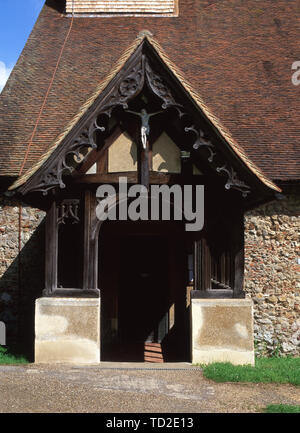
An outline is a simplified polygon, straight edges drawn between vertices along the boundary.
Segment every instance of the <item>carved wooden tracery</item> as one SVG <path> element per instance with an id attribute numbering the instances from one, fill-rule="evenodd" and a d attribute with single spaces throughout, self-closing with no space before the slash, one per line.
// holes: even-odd
<path id="1" fill-rule="evenodd" d="M 58 207 L 58 216 L 57 223 L 60 224 L 66 224 L 66 220 L 72 223 L 72 224 L 76 224 L 80 222 L 79 213 L 79 208 L 80 200 L 78 199 L 66 199 L 62 201 Z"/>
<path id="2" fill-rule="evenodd" d="M 95 139 L 95 133 L 107 133 L 104 123 L 99 125 L 99 118 L 104 116 L 111 117 L 114 109 L 121 106 L 125 111 L 128 107 L 128 102 L 137 96 L 143 89 L 145 85 L 162 101 L 161 106 L 163 110 L 174 108 L 182 125 L 182 130 L 190 136 L 195 136 L 190 149 L 191 154 L 197 152 L 205 147 L 209 152 L 208 161 L 217 175 L 226 174 L 228 178 L 224 189 L 235 189 L 241 192 L 244 197 L 250 193 L 250 187 L 238 178 L 236 171 L 228 163 L 203 131 L 196 123 L 192 115 L 182 104 L 177 101 L 163 76 L 157 72 L 150 57 L 144 54 L 141 47 L 134 63 L 125 69 L 119 78 L 119 82 L 115 82 L 112 88 L 96 101 L 85 120 L 81 119 L 75 127 L 77 131 L 75 137 L 72 132 L 64 139 L 59 150 L 53 152 L 49 159 L 28 182 L 25 186 L 20 188 L 22 194 L 39 191 L 46 196 L 49 190 L 56 188 L 65 188 L 64 175 L 72 173 L 75 168 L 76 158 L 78 159 L 89 150 L 98 148 Z M 213 164 L 217 154 L 219 164 Z"/>
<path id="3" fill-rule="evenodd" d="M 237 174 L 231 166 L 229 169 L 225 166 L 219 167 L 216 169 L 218 173 L 222 172 L 222 171 L 226 173 L 228 177 L 228 179 L 225 185 L 225 189 L 228 190 L 231 188 L 234 188 L 242 193 L 242 196 L 245 197 L 250 193 L 250 187 L 238 178 Z"/>
<path id="4" fill-rule="evenodd" d="M 74 127 L 44 165 L 20 190 L 23 194 L 40 191 L 46 196 L 50 190 L 66 188 L 64 175 L 73 172 L 76 166 L 76 159 L 82 161 L 82 156 L 86 155 L 90 149 L 96 149 L 98 141 L 94 139 L 96 134 L 103 134 L 104 139 L 108 133 L 107 128 L 108 122 L 116 108 L 127 111 L 129 102 L 141 93 L 146 86 L 159 99 L 163 111 L 173 110 L 179 120 L 179 124 L 189 143 L 189 147 L 181 151 L 181 157 L 184 162 L 200 156 L 216 175 L 227 175 L 226 189 L 235 189 L 245 196 L 250 193 L 250 189 L 243 180 L 239 180 L 236 172 L 210 136 L 197 123 L 202 115 L 193 113 L 188 104 L 182 103 L 185 97 L 179 97 L 171 90 L 170 77 L 165 76 L 162 67 L 157 65 L 151 56 L 144 54 L 142 45 L 133 59 L 125 65 L 123 70 L 103 92 Z M 102 223 L 96 218 L 96 196 L 85 184 L 84 199 L 78 200 L 79 195 L 76 190 L 72 199 L 66 199 L 64 194 L 56 195 L 47 216 L 46 239 L 46 286 L 44 294 L 48 296 L 99 296 L 98 283 L 98 235 Z M 82 208 L 80 223 L 83 227 L 83 277 L 82 288 L 57 289 L 58 226 L 67 222 L 74 224 L 79 222 L 79 204 Z M 234 253 L 235 267 L 241 270 L 243 265 L 242 246 L 243 237 L 241 218 L 235 225 L 239 230 Z M 234 286 L 239 291 L 242 286 L 242 271 L 236 274 L 241 281 L 235 281 Z M 196 268 L 200 269 L 198 248 L 196 255 L 198 259 Z"/>
<path id="5" fill-rule="evenodd" d="M 60 153 L 59 157 L 54 160 L 41 174 L 33 185 L 34 186 L 25 187 L 23 193 L 38 191 L 42 192 L 44 196 L 47 195 L 49 190 L 58 187 L 62 189 L 66 187 L 66 186 L 63 180 L 63 176 L 74 171 L 74 165 L 67 161 L 72 161 L 72 156 L 75 163 L 75 158 L 79 159 L 83 152 L 90 148 L 93 149 L 97 148 L 93 138 L 94 130 L 102 130 L 103 132 L 104 128 L 98 126 L 95 118 L 93 118 L 88 128 L 87 125 L 74 140 L 72 140 L 71 144 Z"/>

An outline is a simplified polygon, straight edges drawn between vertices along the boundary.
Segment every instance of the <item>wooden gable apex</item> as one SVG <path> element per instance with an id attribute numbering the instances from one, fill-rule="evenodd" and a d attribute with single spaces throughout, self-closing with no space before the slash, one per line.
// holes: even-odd
<path id="1" fill-rule="evenodd" d="M 160 100 L 162 109 L 168 111 L 172 110 L 177 117 L 183 132 L 188 138 L 192 158 L 205 160 L 211 173 L 223 177 L 225 190 L 233 189 L 239 191 L 244 197 L 255 194 L 272 197 L 275 192 L 280 192 L 279 188 L 265 176 L 263 172 L 250 160 L 243 150 L 219 121 L 211 112 L 200 96 L 194 91 L 175 65 L 174 66 L 157 42 L 148 33 L 140 35 L 124 54 L 116 67 L 103 82 L 98 85 L 95 92 L 83 106 L 65 129 L 50 147 L 48 151 L 35 166 L 30 169 L 11 186 L 9 190 L 15 190 L 24 195 L 33 192 L 41 192 L 44 196 L 52 189 L 66 187 L 67 175 L 74 171 L 74 164 L 70 165 L 68 161 L 88 149 L 98 149 L 93 137 L 95 133 L 103 134 L 107 133 L 105 123 L 99 125 L 97 121 L 100 114 L 109 119 L 116 108 L 127 109 L 130 102 L 142 92 L 145 86 Z"/>

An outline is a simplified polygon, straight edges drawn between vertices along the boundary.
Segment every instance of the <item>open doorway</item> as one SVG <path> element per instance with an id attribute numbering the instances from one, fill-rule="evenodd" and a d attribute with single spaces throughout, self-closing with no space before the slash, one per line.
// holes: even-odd
<path id="1" fill-rule="evenodd" d="M 101 297 L 101 360 L 118 361 L 142 362 L 189 361 L 189 316 L 187 300 L 188 262 L 184 232 L 178 223 L 168 222 L 110 222 L 105 223 L 100 233 L 99 244 L 99 266 Z"/>

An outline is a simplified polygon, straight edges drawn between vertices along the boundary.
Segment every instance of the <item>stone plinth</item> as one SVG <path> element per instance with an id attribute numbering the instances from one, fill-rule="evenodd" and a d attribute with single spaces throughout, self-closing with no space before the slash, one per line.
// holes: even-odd
<path id="1" fill-rule="evenodd" d="M 192 299 L 191 306 L 191 314 L 192 362 L 206 364 L 214 362 L 230 362 L 237 365 L 242 364 L 254 364 L 253 316 L 253 311 L 252 300 L 248 299 Z"/>
<path id="2" fill-rule="evenodd" d="M 88 298 L 48 298 L 44 297 L 36 300 L 35 321 L 35 363 L 55 363 L 59 362 L 82 363 L 96 363 L 100 362 L 100 299 Z"/>

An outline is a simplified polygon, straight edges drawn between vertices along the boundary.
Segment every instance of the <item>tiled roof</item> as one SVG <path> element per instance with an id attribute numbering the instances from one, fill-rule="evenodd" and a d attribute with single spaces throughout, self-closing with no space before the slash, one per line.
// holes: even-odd
<path id="1" fill-rule="evenodd" d="M 175 4 L 175 0 L 66 0 L 66 13 L 88 13 L 92 14 L 97 13 L 157 13 L 162 14 L 174 12 Z"/>
<path id="2" fill-rule="evenodd" d="M 28 169 L 26 173 L 20 177 L 9 189 L 14 189 L 25 183 L 47 160 L 51 154 L 55 151 L 63 140 L 93 104 L 101 93 L 123 67 L 126 62 L 141 43 L 143 39 L 147 39 L 151 45 L 155 48 L 156 52 L 165 64 L 176 77 L 185 89 L 207 118 L 210 120 L 232 149 L 247 167 L 266 185 L 270 188 L 278 191 L 282 191 L 265 176 L 263 172 L 250 160 L 245 152 L 233 138 L 228 130 L 223 126 L 218 118 L 214 115 L 198 93 L 193 89 L 176 65 L 172 63 L 162 48 L 150 35 L 144 36 L 142 32 L 123 54 L 108 76 L 98 85 L 93 93 L 88 99 L 80 108 L 78 112 L 61 133 L 51 145 L 46 153 L 40 158 L 38 162 Z"/>
<path id="3" fill-rule="evenodd" d="M 178 17 L 123 17 L 75 18 L 61 60 L 26 161 L 24 172 L 35 165 L 53 144 L 79 111 L 81 106 L 92 96 L 98 84 L 107 78 L 121 57 L 142 30 L 148 29 L 173 64 L 177 66 L 191 87 L 209 109 L 243 152 L 271 178 L 285 180 L 300 179 L 300 112 L 298 108 L 300 87 L 294 86 L 291 81 L 291 64 L 298 59 L 299 12 L 296 1 L 259 1 L 251 0 L 245 1 L 179 0 L 180 13 Z M 65 38 L 70 28 L 70 19 L 63 14 L 65 4 L 64 0 L 48 0 L 0 98 L 0 175 L 17 175 L 24 160 L 24 155 Z"/>

